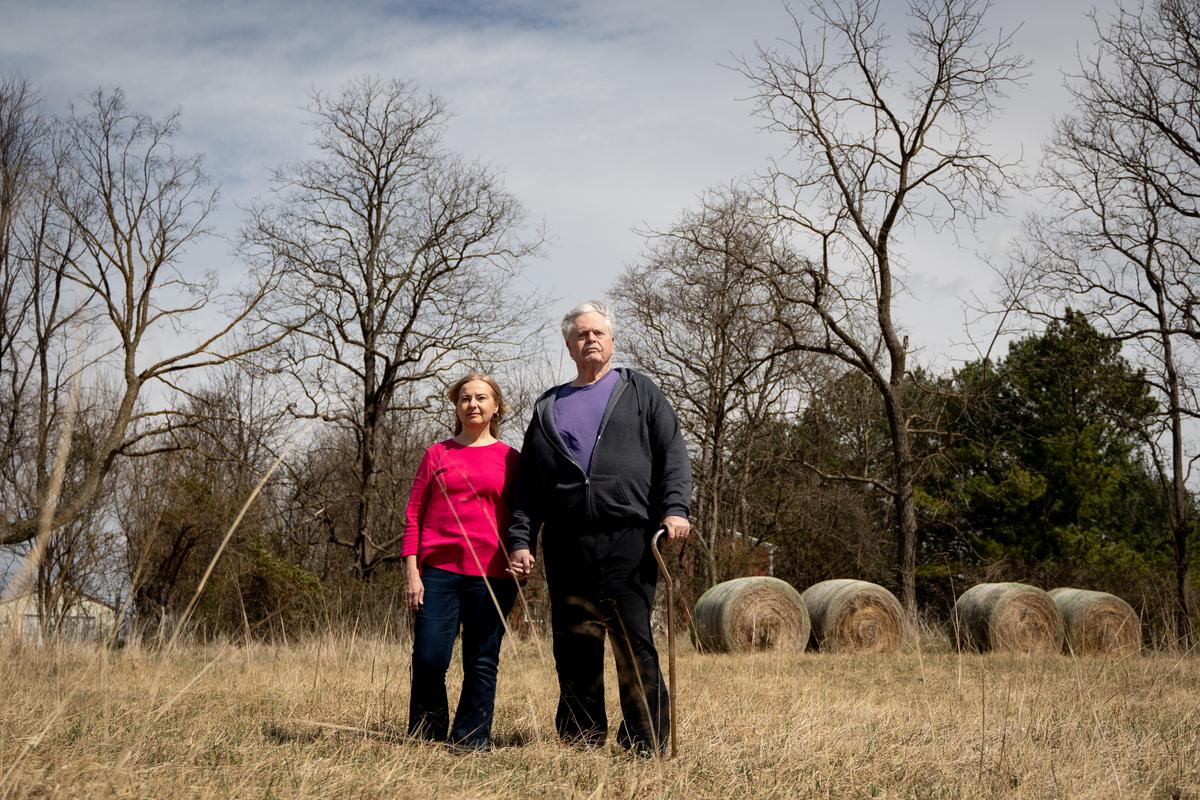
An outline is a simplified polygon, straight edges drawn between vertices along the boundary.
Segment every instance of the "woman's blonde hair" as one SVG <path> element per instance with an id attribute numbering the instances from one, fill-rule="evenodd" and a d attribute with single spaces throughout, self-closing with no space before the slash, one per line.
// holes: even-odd
<path id="1" fill-rule="evenodd" d="M 477 373 L 469 373 L 451 384 L 446 391 L 446 396 L 455 408 L 453 431 L 455 436 L 462 431 L 462 422 L 459 418 L 456 409 L 460 394 L 464 386 L 473 381 L 480 381 L 486 383 L 490 388 L 497 405 L 497 409 L 489 424 L 489 429 L 492 436 L 499 438 L 501 420 L 507 416 L 511 409 L 504 400 L 502 390 L 496 381 L 490 376 Z"/>

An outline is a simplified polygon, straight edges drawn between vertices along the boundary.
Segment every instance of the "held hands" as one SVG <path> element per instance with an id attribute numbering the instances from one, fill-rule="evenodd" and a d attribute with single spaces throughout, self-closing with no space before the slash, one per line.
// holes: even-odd
<path id="1" fill-rule="evenodd" d="M 667 538 L 671 541 L 687 538 L 690 532 L 690 523 L 686 518 L 673 515 L 669 515 L 662 520 L 661 527 L 667 531 Z"/>
<path id="2" fill-rule="evenodd" d="M 533 570 L 535 560 L 530 550 L 526 549 L 513 550 L 509 555 L 510 566 L 508 570 L 514 577 L 520 580 L 528 578 Z M 690 522 L 685 518 L 672 515 L 664 518 L 661 526 L 667 530 L 668 540 L 686 539 L 690 531 Z"/>
<path id="3" fill-rule="evenodd" d="M 526 549 L 516 550 L 509 554 L 510 566 L 508 570 L 516 579 L 521 580 L 527 579 L 531 575 L 535 562 L 535 560 L 530 550 Z"/>

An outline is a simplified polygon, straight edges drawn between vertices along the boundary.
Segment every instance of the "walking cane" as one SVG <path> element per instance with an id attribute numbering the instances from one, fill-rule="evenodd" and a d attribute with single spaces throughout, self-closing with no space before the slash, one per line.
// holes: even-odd
<path id="1" fill-rule="evenodd" d="M 668 653 L 669 662 L 668 675 L 669 706 L 671 745 L 671 757 L 678 757 L 677 741 L 678 718 L 676 710 L 676 666 L 675 629 L 673 619 L 673 582 L 659 547 L 659 541 L 667 531 L 662 527 L 652 537 L 652 550 L 666 588 Z"/>

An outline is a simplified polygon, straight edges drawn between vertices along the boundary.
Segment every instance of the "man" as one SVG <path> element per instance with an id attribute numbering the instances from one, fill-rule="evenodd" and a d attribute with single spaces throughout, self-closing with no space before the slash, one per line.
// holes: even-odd
<path id="1" fill-rule="evenodd" d="M 542 525 L 542 549 L 551 603 L 554 653 L 560 688 L 556 725 L 560 738 L 584 746 L 601 746 L 607 737 L 603 679 L 604 636 L 610 636 L 617 669 L 623 722 L 617 735 L 621 745 L 639 754 L 662 753 L 669 735 L 668 699 L 649 622 L 658 573 L 649 542 L 655 530 L 665 528 L 670 539 L 685 538 L 689 533 L 690 465 L 677 418 L 664 394 L 648 377 L 627 368 L 613 368 L 613 317 L 604 303 L 588 302 L 575 307 L 563 318 L 562 331 L 578 376 L 570 383 L 550 389 L 539 398 L 524 439 L 517 479 L 517 497 L 507 541 L 512 571 L 520 578 L 531 573 L 536 533 Z"/>

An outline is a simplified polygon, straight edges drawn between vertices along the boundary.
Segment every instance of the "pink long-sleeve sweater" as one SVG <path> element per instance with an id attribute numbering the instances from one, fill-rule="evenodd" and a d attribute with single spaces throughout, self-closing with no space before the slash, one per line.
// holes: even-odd
<path id="1" fill-rule="evenodd" d="M 418 563 L 465 575 L 485 575 L 499 578 L 510 577 L 503 536 L 510 522 L 509 501 L 517 467 L 518 451 L 501 442 L 475 447 L 464 446 L 451 439 L 434 444 L 427 449 L 418 468 L 408 501 L 402 547 L 402 556 L 416 555 Z"/>

